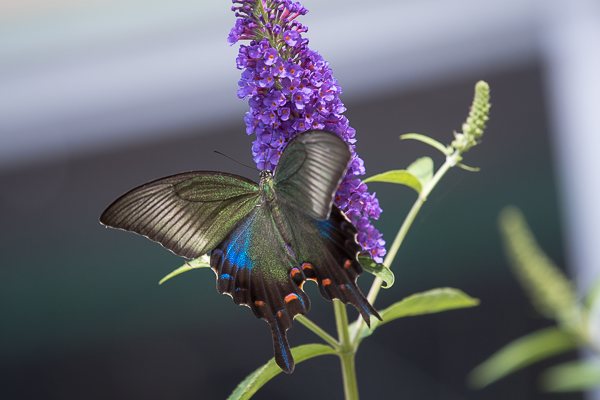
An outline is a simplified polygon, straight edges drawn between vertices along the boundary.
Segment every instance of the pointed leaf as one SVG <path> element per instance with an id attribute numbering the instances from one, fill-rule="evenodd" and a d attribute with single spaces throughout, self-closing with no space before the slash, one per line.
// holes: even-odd
<path id="1" fill-rule="evenodd" d="M 450 155 L 450 150 L 444 145 L 438 141 L 428 136 L 422 134 L 416 133 L 408 133 L 400 136 L 400 140 L 416 140 L 424 143 L 432 147 L 433 147 L 441 152 L 446 155 Z"/>
<path id="2" fill-rule="evenodd" d="M 369 336 L 379 326 L 399 318 L 430 314 L 456 309 L 473 307 L 479 305 L 479 300 L 469 296 L 460 290 L 452 288 L 438 288 L 427 291 L 411 295 L 383 310 L 379 312 L 383 321 L 375 320 L 371 321 L 371 328 L 366 327 L 366 325 L 361 324 L 363 327 L 361 333 L 362 338 Z"/>
<path id="3" fill-rule="evenodd" d="M 470 385 L 477 388 L 482 388 L 516 371 L 536 362 L 564 352 L 568 351 L 577 347 L 577 342 L 571 335 L 556 327 L 550 327 L 527 335 L 513 341 L 502 348 L 488 359 L 478 366 L 470 373 L 469 380 Z"/>
<path id="4" fill-rule="evenodd" d="M 360 263 L 364 270 L 381 279 L 384 281 L 385 285 L 381 286 L 384 288 L 390 288 L 394 284 L 395 278 L 394 274 L 391 269 L 383 264 L 375 262 L 371 257 L 367 256 L 359 256 L 358 259 Z"/>
<path id="5" fill-rule="evenodd" d="M 379 182 L 392 183 L 404 185 L 409 187 L 413 189 L 419 194 L 423 188 L 419 179 L 407 170 L 391 170 L 370 177 L 365 179 L 363 182 L 367 183 L 370 182 Z"/>
<path id="6" fill-rule="evenodd" d="M 399 318 L 443 312 L 449 310 L 472 307 L 476 306 L 480 303 L 478 299 L 471 297 L 460 290 L 452 288 L 437 288 L 409 296 L 385 309 L 381 313 L 383 324 Z"/>
<path id="7" fill-rule="evenodd" d="M 203 256 L 187 262 L 183 265 L 177 268 L 168 274 L 159 281 L 159 285 L 161 285 L 165 282 L 183 273 L 194 269 L 203 268 L 210 268 L 210 260 L 207 255 L 203 255 Z"/>
<path id="8" fill-rule="evenodd" d="M 579 360 L 573 362 L 565 363 L 552 367 L 545 371 L 542 377 L 542 386 L 545 390 L 553 392 L 581 391 L 596 388 L 600 388 L 600 361 L 596 360 Z"/>
<path id="9" fill-rule="evenodd" d="M 277 364 L 273 358 L 265 364 L 257 369 L 245 378 L 234 390 L 227 400 L 244 400 L 249 399 L 263 386 L 269 381 L 282 372 L 281 368 Z M 296 365 L 311 358 L 322 355 L 332 355 L 336 354 L 335 350 L 327 345 L 319 344 L 306 344 L 291 349 Z"/>
<path id="10" fill-rule="evenodd" d="M 410 173 L 417 177 L 423 187 L 433 176 L 433 171 L 434 165 L 433 160 L 429 157 L 422 157 L 413 162 L 407 169 Z"/>

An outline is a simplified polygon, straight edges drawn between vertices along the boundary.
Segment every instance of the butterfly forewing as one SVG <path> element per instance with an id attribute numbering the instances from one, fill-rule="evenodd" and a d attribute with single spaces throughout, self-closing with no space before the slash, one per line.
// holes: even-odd
<path id="1" fill-rule="evenodd" d="M 346 171 L 351 155 L 347 144 L 340 138 L 330 133 L 321 131 L 312 131 L 301 135 L 292 140 L 285 149 L 280 159 L 274 175 L 275 186 L 279 195 L 284 197 L 285 201 L 298 207 L 311 216 L 318 219 L 327 219 L 331 210 L 334 195 Z"/>
<path id="2" fill-rule="evenodd" d="M 206 171 L 184 173 L 160 179 L 133 189 L 118 199 L 105 210 L 100 219 L 105 225 L 130 231 L 143 235 L 159 243 L 176 254 L 189 258 L 199 257 L 213 249 L 223 240 L 239 221 L 249 214 L 259 200 L 258 185 L 248 179 L 230 174 Z"/>

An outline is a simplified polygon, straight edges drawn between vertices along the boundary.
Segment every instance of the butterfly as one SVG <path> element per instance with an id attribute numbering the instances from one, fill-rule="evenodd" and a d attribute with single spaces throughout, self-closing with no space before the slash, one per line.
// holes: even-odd
<path id="1" fill-rule="evenodd" d="M 259 183 L 240 176 L 221 172 L 201 171 L 183 173 L 155 180 L 133 189 L 114 201 L 101 215 L 100 222 L 106 226 L 135 232 L 161 244 L 174 253 L 185 258 L 196 258 L 209 253 L 211 267 L 216 274 L 218 293 L 230 295 L 235 304 L 249 306 L 256 316 L 265 320 L 270 325 L 276 362 L 285 373 L 293 373 L 294 365 L 286 333 L 296 315 L 307 313 L 311 304 L 302 287 L 307 280 L 317 281 L 322 296 L 329 300 L 335 298 L 353 305 L 368 324 L 371 316 L 382 319 L 355 283 L 362 268 L 356 257 L 361 249 L 356 239 L 357 230 L 340 209 L 333 205 L 333 198 L 350 162 L 351 154 L 347 144 L 334 134 L 323 131 L 311 131 L 295 136 L 284 149 L 274 173 L 267 170 L 261 171 Z"/>

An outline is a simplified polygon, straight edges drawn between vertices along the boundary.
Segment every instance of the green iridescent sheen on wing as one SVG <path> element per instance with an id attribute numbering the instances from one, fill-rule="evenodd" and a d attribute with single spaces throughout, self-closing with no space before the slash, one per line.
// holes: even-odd
<path id="1" fill-rule="evenodd" d="M 208 202 L 221 201 L 251 195 L 258 196 L 258 185 L 254 182 L 245 178 L 235 175 L 217 172 L 195 172 L 187 174 L 189 178 L 181 180 L 174 185 L 174 190 L 179 198 L 192 202 Z"/>
<path id="2" fill-rule="evenodd" d="M 207 253 L 223 240 L 235 225 L 251 211 L 259 200 L 258 185 L 250 180 L 236 175 L 209 171 L 196 171 L 171 176 L 153 181 L 129 191 L 114 202 L 105 210 L 100 219 L 103 225 L 135 232 L 161 244 L 178 255 L 189 258 L 195 258 Z"/>

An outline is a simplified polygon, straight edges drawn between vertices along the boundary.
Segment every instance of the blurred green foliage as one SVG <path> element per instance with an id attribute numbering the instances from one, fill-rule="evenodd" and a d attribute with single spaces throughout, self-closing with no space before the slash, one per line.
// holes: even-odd
<path id="1" fill-rule="evenodd" d="M 600 350 L 598 346 L 598 329 L 600 302 L 597 290 L 593 290 L 587 302 L 579 301 L 571 282 L 543 251 L 539 246 L 527 225 L 521 211 L 511 207 L 502 211 L 499 222 L 506 253 L 515 275 L 530 298 L 535 307 L 540 313 L 556 322 L 556 326 L 540 330 L 517 339 L 506 345 L 472 371 L 469 378 L 470 384 L 474 387 L 481 388 L 533 363 L 577 348 L 588 349 L 595 353 L 592 359 L 566 363 L 550 368 L 543 375 L 541 381 L 542 388 L 548 391 L 572 391 L 589 389 L 600 385 Z"/>

